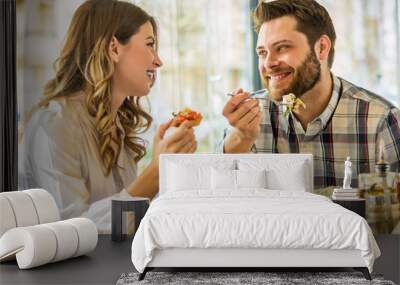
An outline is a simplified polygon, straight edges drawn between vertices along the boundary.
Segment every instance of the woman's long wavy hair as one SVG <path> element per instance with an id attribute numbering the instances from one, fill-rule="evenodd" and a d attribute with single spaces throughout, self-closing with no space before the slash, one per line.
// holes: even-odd
<path id="1" fill-rule="evenodd" d="M 126 44 L 131 36 L 139 31 L 140 26 L 148 22 L 152 24 L 155 35 L 157 36 L 156 24 L 153 18 L 140 8 L 130 3 L 113 0 L 88 0 L 79 7 L 73 16 L 64 45 L 59 56 L 54 65 L 56 73 L 55 77 L 45 84 L 43 97 L 37 105 L 37 109 L 47 106 L 51 100 L 71 95 L 81 90 L 85 90 L 86 103 L 89 114 L 95 118 L 98 137 L 98 145 L 105 175 L 109 175 L 112 168 L 116 163 L 122 144 L 121 133 L 114 122 L 111 112 L 111 79 L 114 72 L 114 65 L 108 53 L 108 48 L 113 36 L 122 44 Z M 125 133 L 124 143 L 128 150 L 132 151 L 136 162 L 146 154 L 145 142 L 137 135 L 149 129 L 153 118 L 141 108 L 140 97 L 130 97 L 125 100 L 117 112 Z"/>

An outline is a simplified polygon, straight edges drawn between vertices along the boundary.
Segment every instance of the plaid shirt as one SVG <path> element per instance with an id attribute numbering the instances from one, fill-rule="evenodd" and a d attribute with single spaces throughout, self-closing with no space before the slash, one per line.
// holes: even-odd
<path id="1" fill-rule="evenodd" d="M 332 74 L 334 84 L 331 98 L 326 108 L 321 115 L 309 123 L 305 132 L 297 118 L 290 114 L 287 118 L 283 116 L 283 107 L 276 104 L 268 98 L 261 102 L 264 113 L 263 120 L 261 124 L 261 133 L 251 151 L 258 153 L 312 153 L 314 158 L 314 185 L 315 189 L 331 186 L 342 186 L 344 174 L 344 162 L 347 156 L 351 157 L 352 167 L 352 186 L 358 186 L 358 173 L 375 172 L 375 163 L 378 159 L 380 141 L 383 140 L 385 160 L 389 163 L 391 171 L 396 171 L 400 164 L 400 110 L 381 97 L 335 76 Z"/>

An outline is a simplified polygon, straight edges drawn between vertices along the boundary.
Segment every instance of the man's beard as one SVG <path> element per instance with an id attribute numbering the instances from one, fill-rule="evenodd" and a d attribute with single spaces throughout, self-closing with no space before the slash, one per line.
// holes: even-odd
<path id="1" fill-rule="evenodd" d="M 292 73 L 294 77 L 288 88 L 284 89 L 277 89 L 269 87 L 269 79 L 262 75 L 262 80 L 264 84 L 269 91 L 272 99 L 279 100 L 281 99 L 283 95 L 294 93 L 297 97 L 301 97 L 305 93 L 313 88 L 318 82 L 320 78 L 321 72 L 321 66 L 314 52 L 310 51 L 306 58 L 296 72 L 293 73 L 294 69 L 290 68 Z M 272 71 L 275 73 L 282 71 L 288 71 L 281 68 L 278 68 Z"/>

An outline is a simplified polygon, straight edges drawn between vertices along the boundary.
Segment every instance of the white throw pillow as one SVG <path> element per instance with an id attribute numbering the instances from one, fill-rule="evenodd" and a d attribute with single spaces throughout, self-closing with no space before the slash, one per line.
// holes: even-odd
<path id="1" fill-rule="evenodd" d="M 167 182 L 167 187 L 168 191 L 176 191 L 195 190 L 210 189 L 210 167 L 204 167 L 193 165 L 177 164 L 179 163 L 169 162 L 167 172 L 168 173 Z"/>
<path id="2" fill-rule="evenodd" d="M 217 169 L 213 167 L 211 169 L 211 189 L 214 190 L 236 190 L 236 170 L 224 169 Z"/>
<path id="3" fill-rule="evenodd" d="M 267 170 L 267 174 L 268 188 L 270 189 L 277 190 L 300 191 L 306 191 L 306 187 L 307 183 L 306 179 L 304 163 L 296 163 L 292 165 L 290 170 L 285 170 L 277 168 Z"/>
<path id="4" fill-rule="evenodd" d="M 236 175 L 237 187 L 238 189 L 243 188 L 267 188 L 267 177 L 266 175 L 267 173 L 265 169 L 261 170 L 236 170 Z"/>
<path id="5" fill-rule="evenodd" d="M 280 160 L 246 159 L 238 159 L 238 166 L 239 170 L 250 170 L 255 171 L 261 169 L 266 169 L 266 175 L 267 189 L 274 190 L 305 191 L 306 192 L 308 183 L 307 180 L 307 171 L 305 161 L 297 161 L 281 159 Z"/>
<path id="6" fill-rule="evenodd" d="M 204 159 L 198 159 L 203 156 L 189 155 L 178 155 L 176 154 L 171 156 L 170 160 L 165 161 L 164 168 L 159 171 L 165 171 L 165 183 L 162 188 L 166 191 L 176 191 L 197 190 L 203 192 L 212 190 L 211 175 L 211 168 L 231 170 L 235 169 L 236 161 L 232 159 L 217 158 L 208 158 L 204 155 Z"/>

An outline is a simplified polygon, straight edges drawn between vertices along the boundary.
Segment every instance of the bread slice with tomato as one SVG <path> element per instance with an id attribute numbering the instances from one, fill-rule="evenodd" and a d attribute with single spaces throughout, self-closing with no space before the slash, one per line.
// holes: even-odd
<path id="1" fill-rule="evenodd" d="M 198 126 L 201 122 L 203 118 L 202 114 L 193 110 L 189 108 L 184 108 L 184 109 L 176 113 L 172 113 L 173 117 L 174 116 L 172 124 L 177 127 L 185 121 L 187 120 L 190 121 L 192 126 Z"/>

